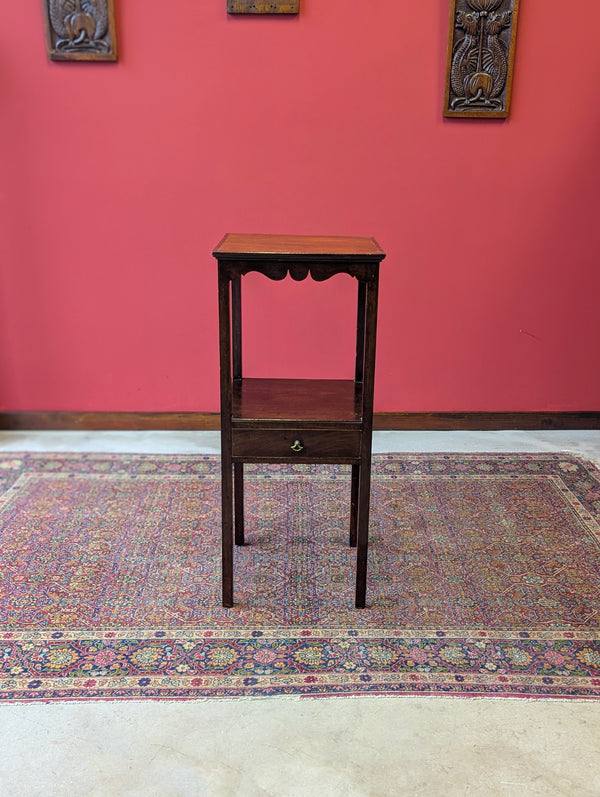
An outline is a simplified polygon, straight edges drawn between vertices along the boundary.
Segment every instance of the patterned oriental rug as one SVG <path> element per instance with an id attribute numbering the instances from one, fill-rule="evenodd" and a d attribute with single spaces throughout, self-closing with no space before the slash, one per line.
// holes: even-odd
<path id="1" fill-rule="evenodd" d="M 350 469 L 342 466 L 246 466 L 247 545 L 235 552 L 235 608 L 220 606 L 220 468 L 218 457 L 30 453 L 0 456 L 0 697 L 6 701 L 142 698 L 161 699 L 279 695 L 431 695 L 599 698 L 600 694 L 600 471 L 591 463 L 562 454 L 388 455 L 374 457 L 367 608 L 354 610 L 354 552 L 348 545 Z"/>

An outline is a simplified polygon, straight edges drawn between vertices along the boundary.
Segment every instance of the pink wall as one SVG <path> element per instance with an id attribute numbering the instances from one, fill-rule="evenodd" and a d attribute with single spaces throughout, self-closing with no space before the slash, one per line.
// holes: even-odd
<path id="1" fill-rule="evenodd" d="M 449 0 L 429 2 L 303 0 L 299 18 L 226 17 L 224 0 L 179 0 L 175 3 L 116 0 L 121 61 L 117 64 L 61 64 L 47 61 L 39 2 L 4 4 L 0 33 L 0 410 L 213 411 L 218 409 L 216 267 L 210 252 L 225 231 L 374 235 L 388 254 L 382 268 L 376 407 L 380 411 L 560 411 L 600 409 L 599 304 L 600 51 L 596 41 L 600 7 L 589 5 L 576 24 L 543 0 L 522 2 L 511 118 L 506 123 L 441 119 Z M 318 375 L 345 375 L 350 356 L 342 334 L 353 311 L 354 287 L 351 282 L 272 284 L 258 276 L 247 283 L 246 337 L 250 350 L 260 343 L 268 354 L 249 353 L 246 362 L 254 373 Z M 283 345 L 288 332 L 305 344 Z"/>

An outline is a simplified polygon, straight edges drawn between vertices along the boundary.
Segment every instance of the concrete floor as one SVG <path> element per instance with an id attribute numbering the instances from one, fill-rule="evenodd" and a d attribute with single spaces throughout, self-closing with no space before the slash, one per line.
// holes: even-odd
<path id="1" fill-rule="evenodd" d="M 278 698 L 170 703 L 143 702 L 0 705 L 0 797 L 107 795 L 196 795 L 250 797 L 379 797 L 384 795 L 484 797 L 533 795 L 600 796 L 600 702 L 552 700 L 368 697 L 351 699 L 302 699 Z M 568 451 L 585 455 L 600 464 L 600 432 L 375 433 L 374 451 Z M 219 439 L 216 433 L 46 432 L 0 432 L 0 451 L 109 451 L 163 453 L 219 453 Z"/>

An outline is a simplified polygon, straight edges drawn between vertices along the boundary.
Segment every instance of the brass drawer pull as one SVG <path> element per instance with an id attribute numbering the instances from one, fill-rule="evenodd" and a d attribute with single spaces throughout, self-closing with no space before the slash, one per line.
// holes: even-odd
<path id="1" fill-rule="evenodd" d="M 300 440 L 295 440 L 291 447 L 291 450 L 297 453 L 301 452 L 304 448 L 305 447 L 301 444 Z"/>

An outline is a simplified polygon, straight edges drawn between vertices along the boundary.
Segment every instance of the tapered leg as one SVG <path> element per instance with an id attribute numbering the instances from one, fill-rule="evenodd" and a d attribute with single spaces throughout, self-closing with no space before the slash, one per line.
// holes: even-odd
<path id="1" fill-rule="evenodd" d="M 234 497 L 235 519 L 235 544 L 239 546 L 244 545 L 244 492 L 243 475 L 244 477 L 243 463 L 234 463 Z"/>
<path id="2" fill-rule="evenodd" d="M 363 432 L 361 448 L 358 509 L 357 538 L 357 555 L 356 608 L 364 608 L 366 604 L 366 588 L 369 514 L 370 502 L 373 401 L 375 369 L 376 325 L 378 294 L 378 281 L 375 277 L 366 282 L 365 312 L 363 419 Z"/>
<path id="3" fill-rule="evenodd" d="M 359 488 L 360 468 L 359 464 L 352 464 L 351 487 L 351 510 L 349 543 L 351 547 L 357 547 L 357 533 L 358 501 Z"/>
<path id="4" fill-rule="evenodd" d="M 230 293 L 229 277 L 224 267 L 219 263 L 219 316 L 220 338 L 220 377 L 221 399 L 221 468 L 222 490 L 222 602 L 225 607 L 233 607 L 233 486 L 231 412 L 232 400 L 231 375 Z"/>
<path id="5" fill-rule="evenodd" d="M 222 465 L 222 602 L 224 607 L 233 607 L 233 501 L 232 468 L 230 458 L 224 455 Z"/>
<path id="6" fill-rule="evenodd" d="M 356 608 L 364 608 L 366 604 L 366 587 L 369 519 L 370 497 L 370 470 L 369 463 L 363 462 L 360 467 L 357 536 L 357 563 L 356 586 L 356 599 L 355 604 Z"/>

